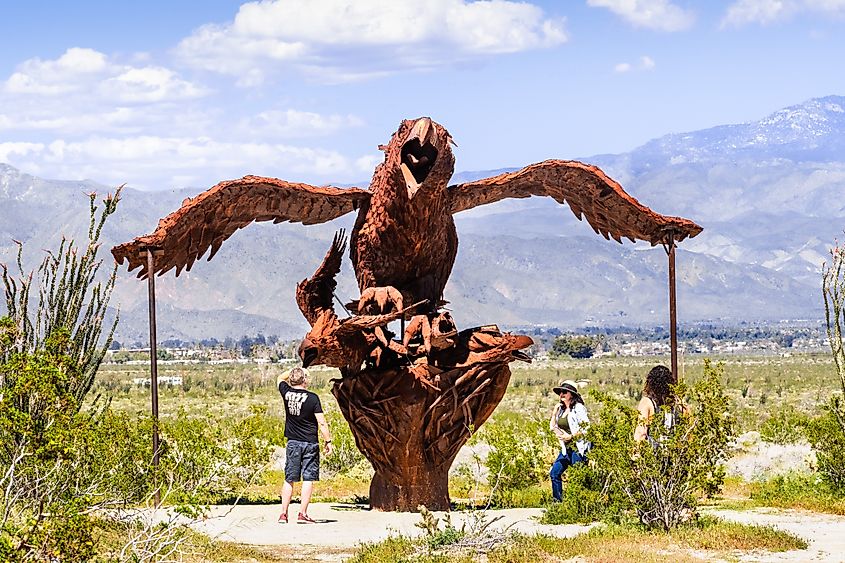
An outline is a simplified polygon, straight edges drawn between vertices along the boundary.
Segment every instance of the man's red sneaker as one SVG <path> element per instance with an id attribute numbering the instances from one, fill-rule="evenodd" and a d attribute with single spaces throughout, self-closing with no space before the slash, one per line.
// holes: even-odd
<path id="1" fill-rule="evenodd" d="M 299 513 L 298 516 L 297 522 L 300 523 L 316 523 L 316 521 L 311 518 L 306 514 Z"/>
<path id="2" fill-rule="evenodd" d="M 288 517 L 286 513 L 282 513 L 279 517 L 278 519 L 278 523 L 282 523 L 287 524 L 288 522 Z"/>

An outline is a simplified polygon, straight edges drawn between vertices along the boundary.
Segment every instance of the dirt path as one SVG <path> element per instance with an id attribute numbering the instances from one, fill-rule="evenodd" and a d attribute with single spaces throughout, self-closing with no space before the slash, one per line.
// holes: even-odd
<path id="1" fill-rule="evenodd" d="M 209 518 L 194 525 L 195 529 L 219 540 L 262 546 L 268 550 L 283 549 L 291 558 L 306 561 L 341 561 L 350 556 L 360 543 L 380 541 L 392 534 L 419 535 L 423 531 L 414 525 L 420 521 L 419 514 L 370 511 L 359 506 L 333 503 L 314 503 L 309 510 L 310 517 L 323 521 L 318 524 L 278 524 L 279 505 L 257 505 L 212 507 Z M 845 517 L 790 510 L 759 509 L 747 511 L 711 510 L 707 512 L 730 521 L 770 526 L 796 534 L 809 542 L 809 549 L 775 554 L 766 552 L 737 555 L 739 561 L 804 561 L 845 562 Z M 492 510 L 486 512 L 489 518 L 502 517 L 491 526 L 496 529 L 509 529 L 528 534 L 541 533 L 562 537 L 572 537 L 590 528 L 582 525 L 541 525 L 537 520 L 543 509 L 522 509 Z M 451 513 L 452 521 L 458 528 L 470 516 L 465 513 Z M 299 505 L 292 505 L 290 517 L 294 521 Z M 435 513 L 440 518 L 444 513 Z"/>
<path id="2" fill-rule="evenodd" d="M 779 553 L 755 553 L 739 556 L 740 561 L 780 562 L 778 561 L 825 562 L 845 562 L 845 517 L 797 510 L 769 509 L 756 509 L 743 511 L 729 510 L 712 510 L 708 513 L 735 522 L 760 525 L 768 525 L 778 529 L 792 533 L 806 540 L 809 544 L 808 549 Z"/>
<path id="3" fill-rule="evenodd" d="M 255 545 L 304 545 L 346 547 L 355 547 L 364 542 L 375 542 L 396 534 L 415 536 L 421 534 L 422 530 L 414 525 L 421 521 L 418 513 L 396 513 L 373 511 L 353 505 L 330 503 L 313 503 L 309 509 L 309 515 L 316 520 L 322 520 L 319 524 L 295 524 L 297 505 L 292 505 L 290 513 L 292 524 L 278 524 L 279 505 L 257 505 L 239 506 L 229 512 L 229 507 L 212 507 L 209 518 L 194 525 L 195 529 L 217 539 Z M 487 511 L 491 518 L 502 517 L 491 526 L 496 529 L 509 529 L 525 533 L 544 533 L 560 536 L 570 537 L 590 528 L 582 525 L 551 526 L 538 524 L 536 518 L 542 513 L 542 509 L 508 509 Z M 469 517 L 467 513 L 451 513 L 452 523 L 458 528 Z M 442 518 L 443 512 L 434 514 Z"/>

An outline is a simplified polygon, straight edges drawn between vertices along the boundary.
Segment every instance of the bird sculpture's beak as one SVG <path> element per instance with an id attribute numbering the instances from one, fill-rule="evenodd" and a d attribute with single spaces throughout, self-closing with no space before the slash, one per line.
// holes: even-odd
<path id="1" fill-rule="evenodd" d="M 425 117 L 417 120 L 409 136 L 409 140 L 415 138 L 419 140 L 421 145 L 429 142 L 436 147 L 437 140 L 436 139 L 436 134 L 431 119 Z"/>
<path id="2" fill-rule="evenodd" d="M 408 191 L 409 200 L 415 195 L 433 167 L 438 155 L 438 141 L 436 127 L 430 118 L 424 117 L 415 122 L 402 147 L 400 168 Z"/>
<path id="3" fill-rule="evenodd" d="M 307 337 L 305 337 L 299 347 L 298 354 L 302 361 L 302 366 L 305 368 L 309 367 L 319 356 L 319 348 Z"/>

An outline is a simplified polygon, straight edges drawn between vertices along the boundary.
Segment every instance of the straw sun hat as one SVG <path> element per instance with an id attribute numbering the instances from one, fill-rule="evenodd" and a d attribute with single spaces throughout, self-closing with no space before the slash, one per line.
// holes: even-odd
<path id="1" fill-rule="evenodd" d="M 564 391 L 568 391 L 572 393 L 580 398 L 581 397 L 580 393 L 578 389 L 579 386 L 584 387 L 590 380 L 564 380 L 559 383 L 559 385 L 553 388 L 554 395 L 558 395 Z"/>

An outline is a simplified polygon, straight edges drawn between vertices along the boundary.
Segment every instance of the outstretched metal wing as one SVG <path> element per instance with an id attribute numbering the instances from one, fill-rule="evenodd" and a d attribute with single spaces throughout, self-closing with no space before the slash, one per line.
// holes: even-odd
<path id="1" fill-rule="evenodd" d="M 246 176 L 240 179 L 222 182 L 199 195 L 185 200 L 181 208 L 161 220 L 154 232 L 113 248 L 112 253 L 119 265 L 128 259 L 130 271 L 141 267 L 138 278 L 146 278 L 148 274 L 144 253 L 146 248 L 156 248 L 155 274 L 160 275 L 175 267 L 177 277 L 183 269 L 190 270 L 194 262 L 211 249 L 208 260 L 212 258 L 224 241 L 236 231 L 255 221 L 296 222 L 315 224 L 331 220 L 357 209 L 369 200 L 370 192 L 357 188 L 318 187 L 300 183 L 292 183 L 277 179 L 254 176 Z"/>
<path id="2" fill-rule="evenodd" d="M 653 211 L 625 192 L 621 186 L 597 167 L 576 161 L 549 160 L 528 166 L 521 170 L 471 182 L 448 186 L 452 214 L 507 198 L 522 198 L 532 196 L 550 196 L 561 204 L 566 203 L 580 221 L 584 216 L 593 229 L 607 239 L 612 238 L 621 243 L 622 238 L 647 241 L 654 245 L 666 242 L 671 231 L 674 241 L 696 236 L 703 228 L 688 219 L 662 215 Z"/>
<path id="3" fill-rule="evenodd" d="M 313 327 L 321 312 L 333 309 L 333 296 L 337 285 L 336 277 L 341 268 L 342 257 L 346 243 L 345 232 L 342 228 L 335 235 L 333 242 L 324 259 L 311 278 L 307 278 L 296 285 L 296 301 L 302 313 Z"/>

